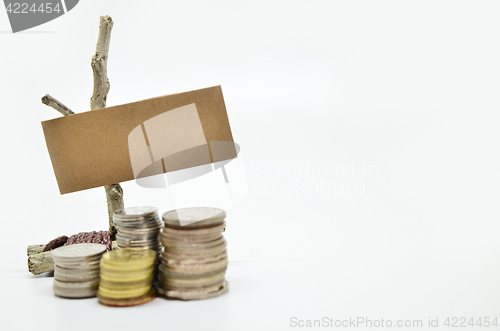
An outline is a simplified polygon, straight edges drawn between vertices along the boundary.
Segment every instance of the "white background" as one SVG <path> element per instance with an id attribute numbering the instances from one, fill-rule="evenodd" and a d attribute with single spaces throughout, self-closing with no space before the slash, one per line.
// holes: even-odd
<path id="1" fill-rule="evenodd" d="M 12 35 L 6 12 L 0 9 L 0 74 L 2 175 L 1 320 L 3 330 L 56 330 L 123 329 L 208 330 L 293 330 L 290 319 L 343 319 L 366 317 L 374 320 L 423 319 L 424 330 L 430 318 L 438 317 L 441 330 L 446 317 L 500 317 L 500 111 L 500 1 L 114 1 L 82 0 L 73 10 L 52 22 Z M 99 15 L 110 14 L 115 23 L 112 33 L 108 72 L 111 85 L 107 106 L 222 84 L 234 140 L 242 146 L 250 191 L 244 200 L 228 212 L 226 235 L 230 260 L 227 276 L 231 291 L 223 297 L 197 302 L 168 301 L 161 298 L 142 306 L 115 310 L 98 304 L 97 299 L 65 300 L 52 295 L 52 277 L 29 275 L 26 264 L 26 246 L 45 243 L 60 235 L 108 228 L 105 198 L 102 187 L 60 196 L 39 122 L 61 116 L 39 100 L 47 92 L 77 112 L 88 111 L 92 87 L 91 59 L 97 38 Z M 141 188 L 133 182 L 123 183 L 126 205 L 156 205 L 162 212 L 172 209 L 161 190 Z M 371 167 L 372 173 L 351 172 Z M 357 192 L 348 192 L 349 185 L 357 185 Z M 329 173 L 314 172 L 327 168 Z"/>

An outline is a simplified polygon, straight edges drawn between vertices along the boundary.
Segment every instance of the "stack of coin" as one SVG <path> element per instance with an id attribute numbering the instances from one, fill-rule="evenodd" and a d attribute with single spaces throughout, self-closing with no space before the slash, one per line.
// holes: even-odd
<path id="1" fill-rule="evenodd" d="M 154 288 L 152 286 L 154 274 L 154 265 L 157 255 L 155 251 L 147 249 L 135 248 L 123 248 L 125 249 L 116 250 L 105 253 L 102 257 L 100 265 L 100 282 L 97 294 L 100 303 L 110 306 L 133 306 L 145 303 L 154 299 L 156 295 Z"/>
<path id="2" fill-rule="evenodd" d="M 99 262 L 103 253 L 107 250 L 105 245 L 93 243 L 83 243 L 64 246 L 59 247 L 51 252 L 52 259 L 54 260 L 54 273 L 53 292 L 58 296 L 68 298 L 80 298 L 95 297 L 99 284 Z"/>
<path id="3" fill-rule="evenodd" d="M 150 249 L 159 252 L 161 249 L 161 245 L 158 239 L 158 233 L 163 224 L 158 215 L 157 208 L 153 207 L 132 207 L 114 211 L 113 220 L 117 229 L 116 240 L 118 248 L 133 248 Z"/>
<path id="4" fill-rule="evenodd" d="M 224 280 L 228 262 L 226 248 L 226 242 L 222 235 L 226 225 L 225 220 L 226 214 L 223 210 L 215 208 L 185 208 L 171 211 L 163 214 L 163 220 L 166 226 L 160 230 L 160 239 L 163 245 L 160 261 L 157 289 L 159 293 L 167 297 L 188 300 L 204 299 L 218 296 L 228 291 L 228 283 Z"/>

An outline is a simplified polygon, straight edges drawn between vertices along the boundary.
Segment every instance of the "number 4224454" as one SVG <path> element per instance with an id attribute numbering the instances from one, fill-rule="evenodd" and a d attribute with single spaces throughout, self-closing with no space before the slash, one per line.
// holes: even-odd
<path id="1" fill-rule="evenodd" d="M 490 327 L 490 326 L 494 327 L 498 327 L 497 316 L 492 320 L 488 317 L 470 318 L 460 317 L 462 318 L 456 317 L 449 317 L 445 319 L 444 325 L 448 327 Z"/>
<path id="2" fill-rule="evenodd" d="M 28 3 L 9 3 L 5 10 L 9 13 L 17 13 L 21 14 L 34 13 L 45 13 L 49 14 L 53 12 L 59 13 L 63 10 L 60 8 L 60 4 L 59 2 L 55 4 L 49 3 L 42 3 L 39 5 L 34 4 L 30 7 Z"/>

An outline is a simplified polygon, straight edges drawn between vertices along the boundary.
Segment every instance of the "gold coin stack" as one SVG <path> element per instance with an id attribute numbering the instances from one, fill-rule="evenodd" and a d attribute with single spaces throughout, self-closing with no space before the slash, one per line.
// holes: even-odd
<path id="1" fill-rule="evenodd" d="M 158 292 L 166 297 L 187 300 L 205 299 L 222 295 L 228 291 L 228 282 L 224 279 L 228 263 L 226 247 L 226 242 L 222 235 L 226 225 L 225 220 L 226 214 L 223 210 L 215 208 L 185 208 L 166 212 L 162 218 L 166 226 L 160 230 L 160 237 L 163 247 L 160 257 L 160 262 L 157 287 Z"/>
<path id="2" fill-rule="evenodd" d="M 100 303 L 109 306 L 133 306 L 145 303 L 154 299 L 156 295 L 154 288 L 152 286 L 154 274 L 154 263 L 157 256 L 156 252 L 150 249 L 124 248 L 125 249 L 115 250 L 103 254 L 100 263 L 100 279 L 99 288 L 97 294 Z"/>

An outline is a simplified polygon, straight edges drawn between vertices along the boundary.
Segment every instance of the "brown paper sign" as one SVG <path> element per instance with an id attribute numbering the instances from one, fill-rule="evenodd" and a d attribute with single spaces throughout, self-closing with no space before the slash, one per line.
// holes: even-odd
<path id="1" fill-rule="evenodd" d="M 61 194 L 112 184 L 163 173 L 236 158 L 237 154 L 234 143 L 220 85 L 210 88 L 159 97 L 132 103 L 77 114 L 42 122 L 43 128 L 48 149 Z"/>

